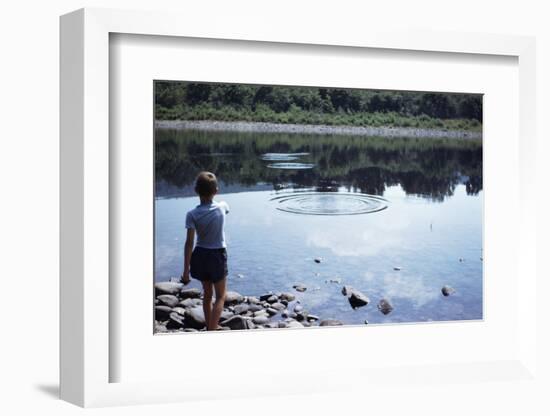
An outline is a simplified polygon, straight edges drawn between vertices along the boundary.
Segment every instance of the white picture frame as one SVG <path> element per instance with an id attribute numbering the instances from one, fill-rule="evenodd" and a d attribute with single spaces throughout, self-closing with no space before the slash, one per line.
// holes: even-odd
<path id="1" fill-rule="evenodd" d="M 289 30 L 282 31 L 275 26 L 265 25 L 261 31 L 243 28 L 236 35 L 230 22 L 209 27 L 199 20 L 187 19 L 175 13 L 125 11 L 101 9 L 82 9 L 61 17 L 61 221 L 60 390 L 61 398 L 83 407 L 206 399 L 213 397 L 202 390 L 200 380 L 194 387 L 172 382 L 110 382 L 110 363 L 117 358 L 110 348 L 110 312 L 111 304 L 109 275 L 113 262 L 109 252 L 110 226 L 110 171 L 113 167 L 109 155 L 109 36 L 114 33 L 243 41 L 309 45 L 330 45 L 334 47 L 375 48 L 391 50 L 426 51 L 443 54 L 502 55 L 517 58 L 519 70 L 519 205 L 517 250 L 518 260 L 516 273 L 522 272 L 517 294 L 518 354 L 506 360 L 465 363 L 442 362 L 439 366 L 418 364 L 412 378 L 418 381 L 431 380 L 445 368 L 447 377 L 475 383 L 488 377 L 519 381 L 536 378 L 536 320 L 528 316 L 535 307 L 537 271 L 535 267 L 536 227 L 533 175 L 535 171 L 536 147 L 535 124 L 535 39 L 528 37 L 464 33 L 435 33 L 428 31 L 383 31 L 376 29 L 327 34 L 320 26 L 307 31 Z M 326 392 L 349 387 L 343 380 L 349 378 L 351 370 L 343 365 L 342 369 L 319 369 L 326 378 L 311 373 L 306 384 L 289 382 L 283 374 L 269 373 L 269 382 L 261 383 L 250 382 L 241 389 L 229 389 L 221 397 L 234 397 L 273 393 L 273 386 L 280 386 L 276 393 Z M 370 380 L 407 379 L 407 369 L 369 368 Z M 485 377 L 472 375 L 481 370 Z M 364 378 L 365 385 L 372 382 Z"/>

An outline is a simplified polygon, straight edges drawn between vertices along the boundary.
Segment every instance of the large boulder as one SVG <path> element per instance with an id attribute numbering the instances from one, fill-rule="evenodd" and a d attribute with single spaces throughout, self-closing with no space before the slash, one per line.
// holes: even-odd
<path id="1" fill-rule="evenodd" d="M 228 305 L 235 304 L 243 302 L 244 298 L 242 295 L 237 292 L 231 291 L 227 291 L 229 292 L 226 292 L 225 300 L 225 304 Z"/>
<path id="2" fill-rule="evenodd" d="M 185 322 L 184 320 L 185 327 L 197 329 L 201 329 L 205 327 L 206 323 L 204 313 L 202 307 L 193 307 L 185 310 L 185 316 Z"/>
<path id="3" fill-rule="evenodd" d="M 254 326 L 251 320 L 239 315 L 235 315 L 227 320 L 221 322 L 220 325 L 224 327 L 228 327 L 233 330 L 239 330 L 252 329 Z"/>
<path id="4" fill-rule="evenodd" d="M 197 288 L 190 288 L 186 289 L 182 289 L 180 292 L 180 296 L 182 299 L 193 298 L 199 298 L 201 295 L 201 290 Z"/>
<path id="5" fill-rule="evenodd" d="M 159 282 L 155 283 L 155 289 L 156 295 L 168 294 L 173 295 L 177 295 L 184 286 L 182 283 L 170 282 Z"/>
<path id="6" fill-rule="evenodd" d="M 159 301 L 161 305 L 169 306 L 169 307 L 173 308 L 177 306 L 179 302 L 179 298 L 174 295 L 167 294 L 156 296 Z"/>

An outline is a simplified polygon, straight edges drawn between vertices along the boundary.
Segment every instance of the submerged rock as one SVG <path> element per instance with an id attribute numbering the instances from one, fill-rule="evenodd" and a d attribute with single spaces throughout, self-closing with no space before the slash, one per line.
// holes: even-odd
<path id="1" fill-rule="evenodd" d="M 343 296 L 349 296 L 351 293 L 353 289 L 351 286 L 347 285 L 344 285 L 341 292 Z"/>
<path id="2" fill-rule="evenodd" d="M 179 299 L 175 295 L 165 294 L 164 295 L 160 295 L 156 297 L 162 305 L 168 306 L 172 308 L 179 304 Z"/>
<path id="3" fill-rule="evenodd" d="M 379 310 L 382 314 L 386 315 L 392 312 L 394 308 L 393 307 L 393 306 L 388 299 L 383 298 L 383 299 L 380 300 L 377 306 Z"/>
<path id="4" fill-rule="evenodd" d="M 155 283 L 155 290 L 157 295 L 168 294 L 173 295 L 177 295 L 184 286 L 182 283 L 170 282 L 157 282 L 159 283 Z"/>
<path id="5" fill-rule="evenodd" d="M 305 285 L 301 284 L 295 284 L 293 287 L 296 291 L 300 292 L 304 292 L 308 289 L 307 288 Z"/>
<path id="6" fill-rule="evenodd" d="M 450 286 L 446 285 L 442 287 L 441 291 L 444 296 L 449 296 L 454 293 L 455 293 L 455 289 Z"/>
<path id="7" fill-rule="evenodd" d="M 342 321 L 334 319 L 325 319 L 320 322 L 319 326 L 340 326 L 344 325 Z"/>
<path id="8" fill-rule="evenodd" d="M 322 259 L 319 257 L 315 258 L 314 257 L 314 261 L 317 263 L 321 263 Z"/>
<path id="9" fill-rule="evenodd" d="M 342 288 L 342 295 L 347 296 L 350 304 L 353 309 L 367 305 L 370 301 L 368 297 L 364 294 L 358 290 L 350 286 L 347 285 Z"/>

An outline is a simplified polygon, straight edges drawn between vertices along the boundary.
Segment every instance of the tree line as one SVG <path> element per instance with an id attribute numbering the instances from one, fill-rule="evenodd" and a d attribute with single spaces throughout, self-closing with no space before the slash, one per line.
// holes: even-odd
<path id="1" fill-rule="evenodd" d="M 168 119 L 187 114 L 195 118 L 201 114 L 206 117 L 229 113 L 231 119 L 241 114 L 264 114 L 267 119 L 276 118 L 277 114 L 302 112 L 310 115 L 354 115 L 363 113 L 376 114 L 391 113 L 406 117 L 419 117 L 423 116 L 435 119 L 456 119 L 473 120 L 478 124 L 482 122 L 482 95 L 476 94 L 394 91 L 310 87 L 274 86 L 219 83 L 206 83 L 163 81 L 154 81 L 156 119 Z"/>

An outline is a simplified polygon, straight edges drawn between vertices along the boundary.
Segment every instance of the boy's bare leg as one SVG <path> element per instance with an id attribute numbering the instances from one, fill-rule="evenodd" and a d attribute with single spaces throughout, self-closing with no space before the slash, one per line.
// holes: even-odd
<path id="1" fill-rule="evenodd" d="M 215 296 L 215 300 L 210 318 L 209 330 L 214 330 L 219 327 L 218 323 L 222 313 L 224 305 L 225 300 L 226 288 L 226 277 L 220 281 L 215 283 L 214 284 Z"/>
<path id="2" fill-rule="evenodd" d="M 213 286 L 210 281 L 202 281 L 203 291 L 203 309 L 207 331 L 209 328 L 209 324 L 212 313 L 212 308 Z"/>

